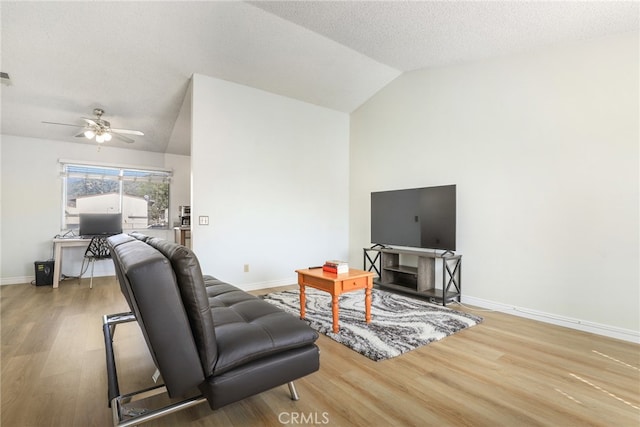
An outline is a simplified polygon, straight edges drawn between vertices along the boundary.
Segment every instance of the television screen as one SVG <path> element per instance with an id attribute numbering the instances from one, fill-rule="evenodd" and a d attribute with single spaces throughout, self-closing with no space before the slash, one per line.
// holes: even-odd
<path id="1" fill-rule="evenodd" d="M 107 236 L 122 233 L 122 216 L 120 213 L 116 214 L 82 213 L 79 216 L 79 232 L 80 236 L 94 236 L 103 235 Z"/>
<path id="2" fill-rule="evenodd" d="M 456 185 L 376 192 L 371 192 L 371 242 L 384 245 L 395 245 L 411 247 L 448 250 L 455 251 L 456 247 Z"/>

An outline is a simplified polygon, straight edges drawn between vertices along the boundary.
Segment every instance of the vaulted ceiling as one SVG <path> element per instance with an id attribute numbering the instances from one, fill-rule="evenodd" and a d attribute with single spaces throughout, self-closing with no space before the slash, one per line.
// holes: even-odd
<path id="1" fill-rule="evenodd" d="M 188 137 L 177 119 L 193 72 L 231 81 L 348 113 L 353 111 L 402 73 L 428 67 L 437 67 L 522 52 L 558 43 L 568 43 L 639 29 L 639 3 L 634 1 L 567 2 L 505 1 L 468 2 L 450 1 L 343 1 L 279 1 L 243 2 L 239 1 L 119 2 L 86 1 L 74 2 L 15 2 L 3 0 L 0 4 L 1 24 L 1 71 L 9 75 L 11 83 L 1 85 L 1 134 L 88 143 L 96 143 L 74 136 L 79 131 L 71 127 L 46 124 L 42 121 L 84 125 L 83 117 L 91 117 L 93 108 L 102 107 L 113 128 L 140 129 L 146 134 L 131 145 L 114 139 L 108 144 L 141 150 L 189 154 Z"/>

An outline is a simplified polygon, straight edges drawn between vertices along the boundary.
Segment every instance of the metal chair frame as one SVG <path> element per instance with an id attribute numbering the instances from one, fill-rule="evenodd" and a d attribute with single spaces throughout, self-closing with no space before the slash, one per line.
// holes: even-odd
<path id="1" fill-rule="evenodd" d="M 137 321 L 132 311 L 127 313 L 108 314 L 103 316 L 103 330 L 105 346 L 108 388 L 108 400 L 112 413 L 113 425 L 119 427 L 128 427 L 138 425 L 205 402 L 206 398 L 201 395 L 196 396 L 155 409 L 138 408 L 134 410 L 126 408 L 127 404 L 163 394 L 167 394 L 167 390 L 164 384 L 120 395 L 113 344 L 113 338 L 117 324 Z M 288 386 L 292 401 L 298 401 L 299 397 L 293 382 L 289 382 Z"/>

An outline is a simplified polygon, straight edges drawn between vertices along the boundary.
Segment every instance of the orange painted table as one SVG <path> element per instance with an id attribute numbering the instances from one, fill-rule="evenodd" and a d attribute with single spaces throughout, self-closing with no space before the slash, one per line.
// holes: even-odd
<path id="1" fill-rule="evenodd" d="M 374 273 L 355 269 L 350 269 L 348 273 L 336 274 L 323 271 L 321 267 L 314 269 L 305 269 L 295 270 L 298 275 L 298 282 L 300 289 L 300 318 L 305 319 L 306 300 L 305 291 L 305 286 L 328 292 L 332 297 L 333 332 L 338 333 L 339 328 L 338 324 L 339 314 L 339 310 L 338 303 L 340 294 L 361 289 L 365 289 L 365 319 L 368 324 L 371 320 L 371 290 L 373 286 L 373 281 Z"/>

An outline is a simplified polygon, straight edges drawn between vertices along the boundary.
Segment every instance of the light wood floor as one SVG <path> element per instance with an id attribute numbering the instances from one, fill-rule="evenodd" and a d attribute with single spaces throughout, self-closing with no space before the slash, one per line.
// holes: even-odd
<path id="1" fill-rule="evenodd" d="M 318 341 L 321 351 L 321 370 L 295 383 L 301 398 L 298 402 L 290 401 L 286 385 L 212 412 L 206 403 L 149 423 L 144 426 L 262 426 L 301 425 L 365 426 L 640 426 L 640 346 L 499 313 L 475 311 L 486 319 L 479 325 L 391 360 L 374 362 L 323 336 Z M 101 323 L 103 314 L 126 311 L 127 307 L 114 278 L 98 278 L 90 290 L 86 280 L 62 282 L 59 288 L 14 285 L 1 287 L 1 423 L 3 427 L 42 426 L 108 426 L 112 422 L 107 403 L 106 373 Z M 136 323 L 118 325 L 115 338 L 121 393 L 152 385 L 154 368 Z"/>

